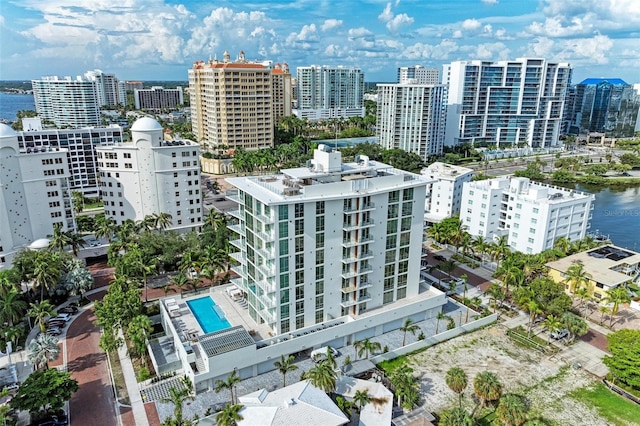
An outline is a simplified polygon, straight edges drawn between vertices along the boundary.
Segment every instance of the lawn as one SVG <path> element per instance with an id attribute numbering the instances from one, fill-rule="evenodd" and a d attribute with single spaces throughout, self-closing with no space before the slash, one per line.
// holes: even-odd
<path id="1" fill-rule="evenodd" d="M 637 425 L 640 418 L 640 406 L 619 396 L 611 391 L 602 383 L 598 383 L 593 386 L 581 388 L 570 393 L 571 397 L 595 408 L 599 414 L 613 424 L 618 425 Z"/>

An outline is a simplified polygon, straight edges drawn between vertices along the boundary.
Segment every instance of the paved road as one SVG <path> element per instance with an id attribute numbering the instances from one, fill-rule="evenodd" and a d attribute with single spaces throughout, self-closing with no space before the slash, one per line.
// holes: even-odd
<path id="1" fill-rule="evenodd" d="M 93 324 L 95 316 L 92 308 L 83 312 L 72 322 L 67 332 L 67 338 L 68 370 L 79 383 L 79 389 L 73 396 L 70 402 L 70 414 L 71 426 L 94 426 L 114 425 L 118 424 L 112 385 L 111 385 L 106 356 L 98 347 L 100 335 L 99 328 Z"/>

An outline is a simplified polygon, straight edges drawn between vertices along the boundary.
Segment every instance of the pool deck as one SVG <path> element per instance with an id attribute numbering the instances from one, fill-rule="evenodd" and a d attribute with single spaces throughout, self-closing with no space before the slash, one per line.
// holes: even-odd
<path id="1" fill-rule="evenodd" d="M 258 341 L 270 338 L 271 329 L 265 324 L 257 324 L 249 315 L 246 304 L 241 302 L 241 299 L 235 300 L 226 291 L 229 285 L 212 287 L 209 292 L 182 299 L 180 295 L 176 295 L 167 299 L 163 299 L 163 303 L 168 307 L 172 300 L 178 306 L 171 318 L 175 328 L 183 333 L 185 340 L 191 340 L 190 336 L 194 333 L 201 335 L 206 334 L 186 302 L 190 300 L 198 299 L 208 296 L 212 297 L 215 303 L 224 313 L 227 321 L 233 326 L 241 325 L 252 334 L 254 340 Z"/>

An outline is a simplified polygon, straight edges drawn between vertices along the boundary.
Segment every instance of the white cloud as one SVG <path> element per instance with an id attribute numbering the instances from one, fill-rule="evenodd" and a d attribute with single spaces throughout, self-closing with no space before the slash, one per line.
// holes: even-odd
<path id="1" fill-rule="evenodd" d="M 545 37 L 537 37 L 535 41 L 528 44 L 528 51 L 532 52 L 532 56 L 539 57 L 546 57 L 550 56 L 552 49 L 554 46 L 554 42 L 552 39 Z"/>
<path id="2" fill-rule="evenodd" d="M 481 0 L 483 4 L 490 5 L 494 5 L 498 4 L 498 0 Z"/>
<path id="3" fill-rule="evenodd" d="M 289 44 L 293 44 L 297 42 L 302 42 L 317 41 L 317 30 L 315 24 L 311 24 L 309 25 L 304 25 L 299 33 L 292 32 L 287 38 L 286 41 Z"/>
<path id="4" fill-rule="evenodd" d="M 614 46 L 613 41 L 606 36 L 602 35 L 598 35 L 591 38 L 568 40 L 564 42 L 564 49 L 558 56 L 569 59 L 574 58 L 589 58 L 589 60 L 598 64 L 605 64 L 609 62 L 608 57 L 610 49 Z"/>
<path id="5" fill-rule="evenodd" d="M 574 17 L 568 22 L 563 22 L 563 19 L 559 17 L 548 17 L 544 23 L 534 22 L 526 28 L 532 34 L 553 37 L 563 37 L 588 33 L 593 30 L 593 25 L 587 21 L 591 19 L 584 20 L 578 17 Z"/>
<path id="6" fill-rule="evenodd" d="M 462 28 L 465 30 L 471 30 L 471 31 L 479 29 L 482 25 L 481 22 L 475 19 L 466 19 L 462 24 Z"/>
<path id="7" fill-rule="evenodd" d="M 349 29 L 348 32 L 348 37 L 351 38 L 355 38 L 368 37 L 373 35 L 373 32 L 363 27 L 358 27 L 360 28 Z"/>
<path id="8" fill-rule="evenodd" d="M 402 57 L 412 60 L 427 59 L 427 58 L 441 60 L 449 59 L 451 54 L 459 50 L 458 44 L 452 40 L 445 39 L 436 45 L 432 45 L 420 43 L 416 43 L 411 46 L 408 46 L 401 54 Z"/>
<path id="9" fill-rule="evenodd" d="M 460 30 L 455 30 L 452 35 L 453 38 L 462 38 L 462 31 Z"/>
<path id="10" fill-rule="evenodd" d="M 321 30 L 323 31 L 327 31 L 342 27 L 343 23 L 343 21 L 342 20 L 332 19 L 326 19 L 321 26 Z"/>
<path id="11" fill-rule="evenodd" d="M 386 27 L 390 32 L 395 33 L 399 31 L 403 27 L 413 24 L 414 18 L 409 16 L 404 13 L 396 15 L 391 11 L 391 3 L 388 3 L 383 11 L 378 17 L 378 19 L 386 23 Z M 396 1 L 396 6 L 398 3 Z"/>

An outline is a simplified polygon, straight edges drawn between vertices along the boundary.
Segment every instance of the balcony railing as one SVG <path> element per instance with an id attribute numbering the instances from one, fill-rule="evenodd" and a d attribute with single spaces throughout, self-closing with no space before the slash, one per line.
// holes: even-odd
<path id="1" fill-rule="evenodd" d="M 375 239 L 371 236 L 367 237 L 364 237 L 357 241 L 353 240 L 347 240 L 349 239 L 343 240 L 342 246 L 346 247 L 351 247 L 357 245 L 368 243 L 373 241 Z"/>
<path id="2" fill-rule="evenodd" d="M 228 229 L 240 235 L 244 236 L 245 234 L 245 229 L 244 225 L 236 224 L 238 225 L 228 225 Z"/>
<path id="3" fill-rule="evenodd" d="M 364 251 L 357 255 L 358 256 L 353 256 L 341 259 L 343 263 L 347 264 L 362 260 L 373 258 L 373 252 L 369 251 Z"/>
<path id="4" fill-rule="evenodd" d="M 240 197 L 239 195 L 239 191 L 237 190 L 227 190 L 225 196 L 226 194 L 226 198 L 239 204 L 243 204 L 243 202 Z"/>
<path id="5" fill-rule="evenodd" d="M 341 275 L 342 278 L 347 279 L 372 272 L 373 268 L 371 266 L 367 266 L 367 267 L 362 268 L 361 267 L 359 271 L 343 271 Z"/>
<path id="6" fill-rule="evenodd" d="M 227 215 L 228 214 L 238 219 L 243 219 L 240 209 L 235 209 L 227 211 Z"/>

